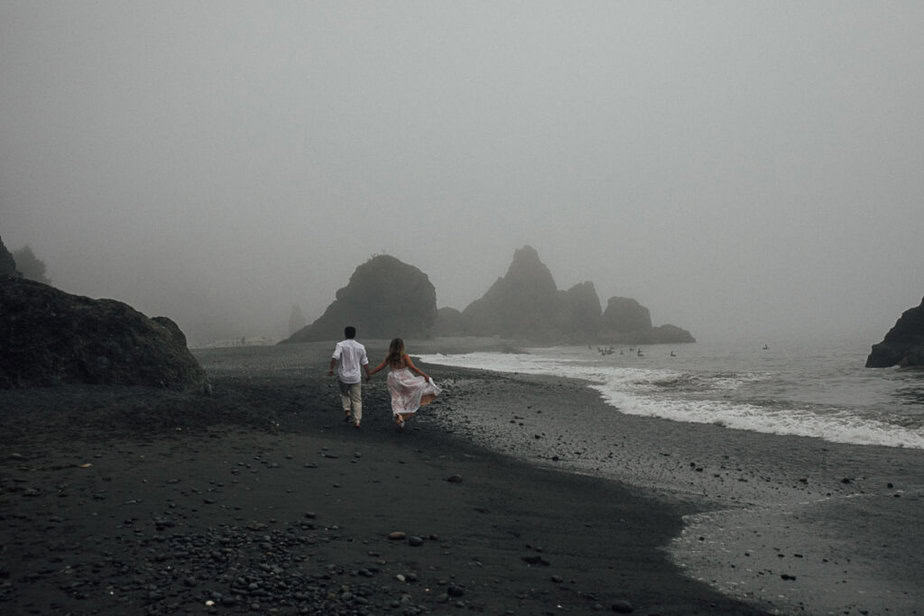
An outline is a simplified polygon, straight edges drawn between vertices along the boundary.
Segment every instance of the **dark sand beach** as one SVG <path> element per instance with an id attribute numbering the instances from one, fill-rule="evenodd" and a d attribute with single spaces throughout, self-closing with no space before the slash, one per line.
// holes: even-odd
<path id="1" fill-rule="evenodd" d="M 0 392 L 4 452 L 0 461 L 0 511 L 3 533 L 0 555 L 0 611 L 6 614 L 200 614 L 204 613 L 355 614 L 571 614 L 627 612 L 642 614 L 762 614 L 762 607 L 736 601 L 683 574 L 664 549 L 681 532 L 682 518 L 703 508 L 688 501 L 658 497 L 616 482 L 529 464 L 477 446 L 434 419 L 457 403 L 451 390 L 401 433 L 392 426 L 383 379 L 366 388 L 364 425 L 359 431 L 341 420 L 335 384 L 324 375 L 330 344 L 198 351 L 212 382 L 211 396 L 139 388 L 69 387 Z M 436 380 L 457 381 L 464 371 L 428 365 Z M 548 404 L 571 405 L 573 395 L 546 398 Z M 520 387 L 508 389 L 512 406 L 524 392 Z M 477 391 L 459 397 L 478 405 Z M 507 378 L 479 373 L 479 382 Z M 370 344 L 371 358 L 385 348 Z"/>

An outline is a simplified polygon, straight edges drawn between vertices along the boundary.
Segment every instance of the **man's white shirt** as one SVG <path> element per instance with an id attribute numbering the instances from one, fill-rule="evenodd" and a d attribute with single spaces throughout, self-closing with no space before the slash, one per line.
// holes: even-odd
<path id="1" fill-rule="evenodd" d="M 332 358 L 338 361 L 338 377 L 341 382 L 353 384 L 361 382 L 361 365 L 368 365 L 368 360 L 365 347 L 353 339 L 347 339 L 337 343 Z"/>

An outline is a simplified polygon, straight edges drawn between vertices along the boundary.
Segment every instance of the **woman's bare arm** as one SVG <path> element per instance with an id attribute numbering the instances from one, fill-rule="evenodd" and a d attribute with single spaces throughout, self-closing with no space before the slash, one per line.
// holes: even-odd
<path id="1" fill-rule="evenodd" d="M 409 355 L 405 354 L 404 356 L 404 360 L 407 367 L 420 376 L 428 380 L 430 377 L 426 374 L 417 368 L 413 363 Z"/>
<path id="2" fill-rule="evenodd" d="M 367 376 L 370 377 L 376 373 L 384 368 L 386 364 L 386 360 L 383 360 L 379 365 L 372 369 L 368 371 Z"/>

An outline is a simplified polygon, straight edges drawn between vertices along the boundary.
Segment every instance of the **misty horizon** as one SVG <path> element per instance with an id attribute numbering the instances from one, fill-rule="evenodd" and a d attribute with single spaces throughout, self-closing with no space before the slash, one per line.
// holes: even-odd
<path id="1" fill-rule="evenodd" d="M 6 3 L 0 15 L 0 235 L 11 252 L 30 245 L 54 285 L 70 293 L 122 300 L 148 315 L 175 319 L 194 346 L 225 338 L 285 336 L 294 303 L 310 323 L 319 317 L 356 268 L 375 254 L 389 254 L 427 273 L 437 292 L 437 306 L 463 309 L 505 273 L 517 247 L 534 246 L 561 290 L 590 280 L 603 304 L 611 296 L 632 297 L 650 309 L 653 322 L 683 326 L 699 340 L 800 336 L 865 339 L 872 345 L 924 294 L 924 174 L 924 5 L 845 3 L 560 4 L 356 3 L 101 4 Z"/>

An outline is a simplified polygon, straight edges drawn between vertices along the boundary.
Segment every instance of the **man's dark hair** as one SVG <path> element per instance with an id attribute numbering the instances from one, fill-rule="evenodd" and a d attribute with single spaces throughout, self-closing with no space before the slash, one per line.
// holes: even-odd
<path id="1" fill-rule="evenodd" d="M 356 331 L 355 327 L 351 326 L 347 326 L 346 328 L 345 326 L 344 332 L 345 338 L 349 339 L 353 339 L 355 337 Z"/>

